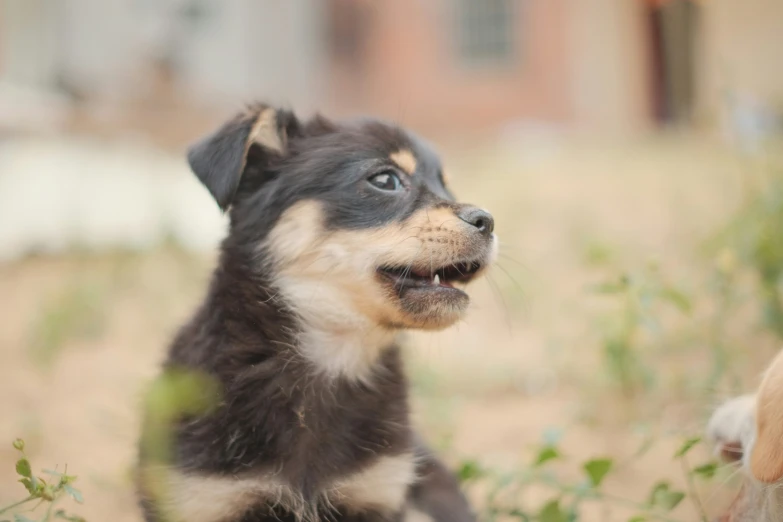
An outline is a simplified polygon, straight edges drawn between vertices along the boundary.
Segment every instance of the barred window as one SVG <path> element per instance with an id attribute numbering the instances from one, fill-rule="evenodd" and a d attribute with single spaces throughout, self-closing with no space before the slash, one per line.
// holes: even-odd
<path id="1" fill-rule="evenodd" d="M 485 64 L 506 63 L 512 60 L 514 56 L 515 38 L 514 34 L 516 9 L 515 3 L 525 0 L 457 0 L 457 43 L 460 60 L 468 64 Z"/>

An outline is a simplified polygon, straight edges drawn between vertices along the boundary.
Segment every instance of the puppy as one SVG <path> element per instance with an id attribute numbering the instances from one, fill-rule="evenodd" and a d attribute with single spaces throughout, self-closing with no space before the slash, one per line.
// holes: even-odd
<path id="1" fill-rule="evenodd" d="M 744 475 L 744 483 L 741 491 L 726 515 L 718 520 L 722 522 L 778 522 L 783 520 L 783 352 L 781 352 L 768 369 L 756 394 L 736 398 L 721 406 L 713 415 L 708 425 L 708 435 L 714 441 L 719 452 L 725 460 L 740 462 Z"/>
<path id="2" fill-rule="evenodd" d="M 470 299 L 460 287 L 478 277 L 493 261 L 496 249 L 492 216 L 484 210 L 456 202 L 446 185 L 439 159 L 427 144 L 404 130 L 382 122 L 335 123 L 319 116 L 303 123 L 291 112 L 258 104 L 188 150 L 191 169 L 230 218 L 230 229 L 204 302 L 174 340 L 164 367 L 168 371 L 186 370 L 205 373 L 220 385 L 215 407 L 207 413 L 179 417 L 173 427 L 171 458 L 165 463 L 141 449 L 139 488 L 147 522 L 191 522 L 334 521 L 357 522 L 467 522 L 475 519 L 453 476 L 421 443 L 410 426 L 407 388 L 397 338 L 406 329 L 443 330 L 463 317 Z"/>

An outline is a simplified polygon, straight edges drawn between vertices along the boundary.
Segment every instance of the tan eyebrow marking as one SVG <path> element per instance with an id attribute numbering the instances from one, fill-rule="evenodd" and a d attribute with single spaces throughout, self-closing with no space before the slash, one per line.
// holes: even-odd
<path id="1" fill-rule="evenodd" d="M 413 175 L 417 166 L 417 162 L 412 152 L 408 149 L 401 149 L 393 153 L 388 157 L 408 174 Z"/>

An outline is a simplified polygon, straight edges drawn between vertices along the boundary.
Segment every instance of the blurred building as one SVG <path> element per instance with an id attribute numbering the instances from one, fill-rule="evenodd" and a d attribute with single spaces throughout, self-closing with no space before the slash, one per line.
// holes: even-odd
<path id="1" fill-rule="evenodd" d="M 135 106 L 180 107 L 237 105 L 241 101 L 262 98 L 311 110 L 317 107 L 345 114 L 372 112 L 421 127 L 452 130 L 490 129 L 520 120 L 597 130 L 622 131 L 663 123 L 714 120 L 727 105 L 736 121 L 754 121 L 776 111 L 783 100 L 783 73 L 777 52 L 783 48 L 783 2 L 776 0 L 331 0 L 0 0 L 0 80 L 4 84 L 64 93 L 71 99 Z"/>

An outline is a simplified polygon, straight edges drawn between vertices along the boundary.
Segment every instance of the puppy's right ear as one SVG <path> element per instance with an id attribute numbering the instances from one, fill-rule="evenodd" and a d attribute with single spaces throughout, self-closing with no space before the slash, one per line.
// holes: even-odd
<path id="1" fill-rule="evenodd" d="M 259 147 L 262 154 L 253 154 L 253 162 L 266 161 L 272 154 L 281 156 L 286 153 L 289 136 L 298 129 L 298 123 L 290 111 L 279 111 L 265 105 L 256 105 L 225 124 L 214 133 L 197 142 L 188 149 L 187 156 L 190 167 L 224 211 L 232 204 L 244 172 L 248 167 L 248 160 L 251 147 Z"/>

